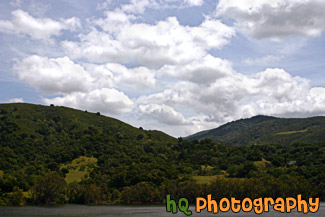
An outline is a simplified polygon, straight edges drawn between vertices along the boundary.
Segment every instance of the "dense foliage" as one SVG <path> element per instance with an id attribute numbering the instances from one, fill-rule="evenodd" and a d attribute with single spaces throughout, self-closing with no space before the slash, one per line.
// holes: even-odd
<path id="1" fill-rule="evenodd" d="M 267 144 L 285 144 L 285 145 L 302 142 L 310 144 L 315 143 L 325 142 L 325 138 L 324 134 L 325 128 L 325 117 L 297 118 L 278 118 L 267 116 L 263 116 L 259 115 L 251 118 L 234 121 L 221 126 L 217 128 L 197 133 L 186 138 L 189 140 L 210 138 L 214 141 L 230 145 Z"/>
<path id="2" fill-rule="evenodd" d="M 45 204 L 70 203 L 84 203 L 88 204 L 107 203 L 162 203 L 166 194 L 171 194 L 173 198 L 186 197 L 193 201 L 194 197 L 212 194 L 219 198 L 235 196 L 239 198 L 249 196 L 253 198 L 265 196 L 275 197 L 301 194 L 305 197 L 317 196 L 325 200 L 325 176 L 324 172 L 325 156 L 325 143 L 293 143 L 289 145 L 273 144 L 266 145 L 232 146 L 214 142 L 209 139 L 186 141 L 181 138 L 176 139 L 158 131 L 138 129 L 117 120 L 88 112 L 53 106 L 41 106 L 26 104 L 0 104 L 0 203 L 17 205 L 24 202 Z"/>

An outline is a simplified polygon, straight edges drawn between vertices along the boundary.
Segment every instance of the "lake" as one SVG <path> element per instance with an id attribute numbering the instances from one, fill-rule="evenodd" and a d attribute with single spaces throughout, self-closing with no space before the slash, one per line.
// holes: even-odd
<path id="1" fill-rule="evenodd" d="M 66 205 L 62 206 L 54 206 L 50 207 L 34 206 L 12 207 L 0 207 L 0 216 L 3 217 L 131 217 L 156 217 L 179 216 L 187 216 L 180 212 L 176 213 L 178 214 L 167 213 L 165 207 L 166 206 L 97 206 L 75 205 Z M 243 212 L 235 214 L 231 212 L 213 214 L 202 211 L 201 213 L 194 213 L 195 207 L 190 207 L 193 213 L 191 216 L 205 217 L 206 216 L 241 217 L 257 216 L 270 217 L 288 216 L 291 217 L 304 217 L 308 216 L 323 217 L 325 216 L 325 203 L 320 203 L 320 209 L 315 213 L 311 213 L 307 214 L 299 213 L 294 210 L 290 213 L 284 213 L 286 214 L 274 211 L 270 206 L 270 212 L 258 215 L 253 212 L 247 213 Z"/>

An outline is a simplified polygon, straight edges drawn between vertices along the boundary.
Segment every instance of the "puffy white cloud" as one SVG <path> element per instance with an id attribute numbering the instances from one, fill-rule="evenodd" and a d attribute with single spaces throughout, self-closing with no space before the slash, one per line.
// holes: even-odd
<path id="1" fill-rule="evenodd" d="M 217 15 L 220 16 L 228 17 L 235 20 L 235 24 L 237 27 L 251 36 L 258 38 L 272 38 L 278 40 L 290 35 L 320 36 L 325 28 L 325 2 L 322 0 L 267 0 L 263 1 L 255 0 L 243 0 L 239 1 L 233 0 L 220 0 L 220 1 L 217 7 Z"/>
<path id="2" fill-rule="evenodd" d="M 125 86 L 133 89 L 142 90 L 148 88 L 154 87 L 156 83 L 155 71 L 142 66 L 133 68 L 128 68 L 123 65 L 115 63 L 110 63 L 106 64 L 99 65 L 93 64 L 85 64 L 87 71 L 91 72 L 91 74 L 94 78 L 98 78 L 94 82 L 100 87 L 106 86 L 112 87 L 121 86 Z"/>
<path id="3" fill-rule="evenodd" d="M 311 89 L 310 92 L 310 97 L 311 97 L 316 101 L 319 103 L 324 102 L 325 100 L 325 88 L 323 87 L 315 87 Z"/>
<path id="4" fill-rule="evenodd" d="M 72 41 L 64 41 L 61 43 L 64 50 L 68 53 L 70 57 L 75 58 L 80 58 L 84 57 L 91 61 L 103 63 L 108 62 L 124 62 L 128 59 L 123 50 L 121 44 L 117 41 L 113 40 L 111 36 L 103 32 L 98 31 L 94 29 L 93 31 L 86 35 L 80 35 L 81 39 L 80 43 Z"/>
<path id="5" fill-rule="evenodd" d="M 86 58 L 92 61 L 99 62 L 117 62 L 124 63 L 133 62 L 142 64 L 146 66 L 161 66 L 165 64 L 173 64 L 186 63 L 205 56 L 208 50 L 223 47 L 234 34 L 234 30 L 218 20 L 207 19 L 198 26 L 193 27 L 181 25 L 178 21 L 176 17 L 170 17 L 163 21 L 159 21 L 155 25 L 151 25 L 143 23 L 131 23 L 129 15 L 117 11 L 112 12 L 108 12 L 105 19 L 94 20 L 94 23 L 100 26 L 104 31 L 94 29 L 89 33 L 85 35 L 80 35 L 80 42 L 66 41 L 62 42 L 62 46 L 73 58 Z"/>
<path id="6" fill-rule="evenodd" d="M 251 93 L 256 94 L 262 94 L 268 97 L 262 100 L 275 100 L 280 102 L 283 101 L 289 101 L 301 98 L 305 98 L 308 93 L 309 89 L 309 80 L 299 77 L 300 76 L 293 77 L 287 72 L 282 69 L 275 68 L 274 70 L 269 68 L 264 71 L 252 76 L 253 84 L 251 90 L 250 88 Z"/>
<path id="7" fill-rule="evenodd" d="M 114 34 L 112 33 L 117 33 L 119 32 L 126 27 L 130 25 L 131 22 L 129 21 L 134 17 L 125 13 L 124 12 L 119 10 L 114 10 L 116 11 L 106 11 L 105 14 L 105 18 L 94 19 L 93 22 L 98 26 L 100 26 L 104 31 Z"/>
<path id="8" fill-rule="evenodd" d="M 19 9 L 12 12 L 12 16 L 13 16 L 12 20 L 0 20 L 0 32 L 6 33 L 8 34 L 27 35 L 34 39 L 41 40 L 51 41 L 51 37 L 60 35 L 62 30 L 75 30 L 81 26 L 79 18 L 74 17 L 67 19 L 63 19 L 59 22 L 48 18 L 35 18 L 30 15 L 26 12 Z"/>
<path id="9" fill-rule="evenodd" d="M 17 62 L 14 66 L 14 70 L 18 76 L 19 79 L 38 89 L 51 94 L 69 93 L 79 91 L 87 91 L 90 89 L 92 80 L 91 76 L 85 70 L 82 66 L 76 64 L 67 57 L 59 58 L 50 58 L 34 55 L 27 57 L 22 60 Z"/>
<path id="10" fill-rule="evenodd" d="M 165 89 L 161 92 L 155 93 L 153 94 L 140 96 L 137 100 L 138 105 L 139 104 L 151 104 L 149 103 L 158 104 L 163 104 L 168 105 L 173 107 L 176 106 L 179 108 L 184 109 L 191 107 L 194 102 L 190 103 L 190 99 L 195 99 L 200 94 L 193 93 L 196 91 L 191 91 L 198 87 L 198 85 L 190 82 L 178 82 L 175 84 L 171 84 L 170 87 Z"/>
<path id="11" fill-rule="evenodd" d="M 112 88 L 103 88 L 101 89 L 96 89 L 86 93 L 78 92 L 70 93 L 72 94 L 67 94 L 62 97 L 48 98 L 44 98 L 43 101 L 47 104 L 51 104 L 67 106 L 69 107 L 94 111 L 98 111 L 110 115 L 119 115 L 131 111 L 134 105 L 132 100 L 126 95 L 124 93 Z"/>
<path id="12" fill-rule="evenodd" d="M 140 112 L 144 115 L 146 115 L 159 121 L 159 123 L 164 123 L 170 125 L 187 125 L 191 123 L 185 119 L 182 113 L 175 111 L 172 107 L 164 105 L 165 104 L 160 105 L 156 104 L 148 104 L 146 105 L 140 105 L 139 108 Z"/>
<path id="13" fill-rule="evenodd" d="M 145 121 L 146 125 L 152 127 L 152 129 L 159 129 L 171 135 L 178 136 L 183 136 L 193 134 L 200 131 L 213 128 L 219 125 L 215 124 L 217 123 L 211 121 L 207 115 L 199 115 L 193 114 L 188 117 L 184 116 L 183 112 L 176 111 L 173 107 L 164 104 L 160 104 L 150 103 L 152 104 L 139 105 L 138 110 L 140 117 L 137 122 Z"/>
<path id="14" fill-rule="evenodd" d="M 204 57 L 184 65 L 165 65 L 157 72 L 163 75 L 167 75 L 178 78 L 184 80 L 190 81 L 194 83 L 207 84 L 215 82 L 218 79 L 228 75 L 235 74 L 231 64 L 229 61 L 214 57 L 210 55 Z"/>
<path id="15" fill-rule="evenodd" d="M 19 79 L 40 90 L 48 94 L 60 94 L 61 96 L 52 98 L 44 96 L 43 101 L 47 104 L 53 104 L 94 111 L 99 111 L 108 115 L 120 115 L 131 111 L 135 106 L 132 100 L 124 93 L 118 89 L 126 86 L 128 90 L 133 89 L 140 90 L 155 86 L 155 71 L 144 67 L 127 68 L 123 65 L 110 63 L 101 65 L 81 63 L 82 65 L 73 62 L 68 57 L 58 58 L 50 58 L 33 55 L 25 58 L 15 64 L 14 69 Z"/>
<path id="16" fill-rule="evenodd" d="M 84 63 L 82 65 L 90 76 L 92 77 L 91 89 L 106 88 L 112 88 L 116 87 L 116 78 L 114 74 L 105 67 L 105 65 L 100 65 Z"/>
<path id="17" fill-rule="evenodd" d="M 155 86 L 156 82 L 155 76 L 155 72 L 145 67 L 138 67 L 130 69 L 128 69 L 124 66 L 119 64 L 107 64 L 106 67 L 113 72 L 116 76 L 116 82 L 119 84 L 125 85 L 129 87 L 134 87 L 138 89 L 143 89 L 153 87 Z"/>
<path id="18" fill-rule="evenodd" d="M 91 90 L 103 88 L 116 88 L 120 86 L 124 86 L 130 89 L 142 90 L 147 88 L 154 87 L 156 83 L 155 75 L 155 71 L 144 67 L 127 68 L 124 65 L 111 63 L 100 65 L 83 63 L 82 65 L 75 63 L 67 57 L 59 58 L 50 58 L 33 55 L 16 62 L 13 68 L 19 79 L 40 90 L 48 94 L 68 94 L 74 92 L 87 92 Z"/>

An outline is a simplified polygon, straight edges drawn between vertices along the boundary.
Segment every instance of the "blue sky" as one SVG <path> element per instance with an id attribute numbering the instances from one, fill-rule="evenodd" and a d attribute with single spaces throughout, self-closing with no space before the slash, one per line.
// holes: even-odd
<path id="1" fill-rule="evenodd" d="M 61 105 L 95 112 L 99 111 L 108 116 L 114 117 L 138 127 L 161 130 L 173 136 L 185 136 L 199 131 L 217 127 L 227 122 L 260 114 L 282 117 L 304 117 L 325 114 L 325 35 L 325 2 L 321 0 L 224 0 L 217 1 L 189 0 L 138 0 L 76 1 L 68 0 L 48 1 L 26 0 L 0 1 L 0 103 L 21 102 Z"/>

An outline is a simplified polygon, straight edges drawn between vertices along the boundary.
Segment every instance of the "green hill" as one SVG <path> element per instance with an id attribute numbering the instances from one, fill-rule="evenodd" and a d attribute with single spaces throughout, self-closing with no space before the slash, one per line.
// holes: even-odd
<path id="1" fill-rule="evenodd" d="M 58 171 L 81 156 L 96 159 L 97 167 L 101 167 L 107 173 L 113 173 L 115 168 L 123 168 L 123 172 L 129 166 L 133 164 L 144 165 L 148 168 L 159 166 L 164 167 L 173 157 L 169 152 L 167 145 L 171 143 L 176 143 L 176 139 L 162 132 L 153 130 L 144 130 L 141 128 L 136 128 L 113 118 L 106 117 L 97 113 L 92 113 L 64 107 L 35 105 L 23 103 L 15 104 L 0 104 L 0 170 L 4 175 L 9 174 L 16 176 L 25 176 L 24 180 L 29 180 L 22 186 L 30 186 L 38 176 L 45 173 L 50 170 L 56 170 Z M 69 180 L 75 179 L 68 174 L 76 174 L 76 180 L 80 180 L 82 175 L 88 174 L 92 171 L 85 172 L 88 168 L 84 168 L 84 172 L 79 172 L 71 167 L 70 171 L 66 171 Z M 82 165 L 74 167 L 79 169 Z M 122 183 L 117 183 L 117 185 L 125 185 Z M 161 174 L 162 177 L 167 174 Z M 159 161 L 161 164 L 157 165 Z"/>
<path id="2" fill-rule="evenodd" d="M 306 143 L 325 142 L 325 138 L 324 134 L 325 130 L 325 117 L 297 118 L 278 118 L 266 116 L 256 116 L 248 119 L 243 119 L 231 122 L 214 129 L 203 131 L 187 137 L 184 139 L 191 140 L 199 140 L 207 138 L 214 140 L 212 141 L 220 142 L 225 144 L 234 145 L 266 144 L 291 144 L 299 142 Z"/>
<path id="3" fill-rule="evenodd" d="M 52 135 L 50 136 L 61 135 L 66 133 L 83 132 L 84 134 L 103 133 L 108 137 L 119 137 L 132 140 L 136 139 L 139 134 L 143 134 L 147 138 L 154 140 L 173 141 L 176 139 L 164 133 L 157 131 L 147 131 L 139 129 L 113 118 L 103 116 L 98 113 L 91 113 L 86 111 L 82 111 L 70 108 L 58 106 L 46 106 L 23 103 L 16 103 L 14 104 L 0 104 L 0 120 L 4 123 L 12 123 L 11 128 L 16 136 L 30 137 L 40 139 L 46 136 Z"/>
<path id="4" fill-rule="evenodd" d="M 118 120 L 98 114 L 64 107 L 35 105 L 23 103 L 0 104 L 0 205 L 16 205 L 22 202 L 33 204 L 54 203 L 84 203 L 88 204 L 105 203 L 162 203 L 168 193 L 174 198 L 186 197 L 193 203 L 195 198 L 209 193 L 225 197 L 247 197 L 266 196 L 271 197 L 294 196 L 301 192 L 306 197 L 318 196 L 325 200 L 324 188 L 325 184 L 324 162 L 325 156 L 324 143 L 316 143 L 324 140 L 324 135 L 295 138 L 314 140 L 313 144 L 301 143 L 285 145 L 281 143 L 270 145 L 235 146 L 214 142 L 210 139 L 205 139 L 188 141 L 181 138 L 176 139 L 162 132 L 133 127 Z M 261 116 L 227 124 L 221 128 L 227 135 L 238 136 L 238 140 L 245 144 L 251 142 L 252 135 L 240 137 L 247 128 L 265 132 L 277 127 L 271 134 L 276 137 L 289 138 L 299 135 L 308 135 L 312 132 L 323 132 L 324 118 L 311 118 L 303 124 L 297 122 L 291 123 L 293 119 L 282 119 L 285 120 L 277 124 L 278 119 L 270 117 Z"/>

